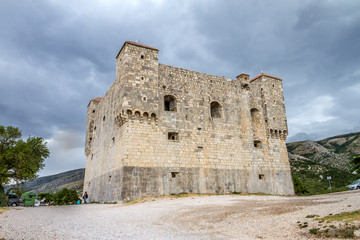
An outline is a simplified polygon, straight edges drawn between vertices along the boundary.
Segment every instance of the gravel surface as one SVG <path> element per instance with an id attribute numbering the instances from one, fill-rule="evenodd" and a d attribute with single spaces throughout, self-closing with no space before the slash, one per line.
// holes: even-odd
<path id="1" fill-rule="evenodd" d="M 315 223 L 305 216 L 315 214 L 322 216 L 321 217 L 346 211 L 360 210 L 360 190 L 346 192 L 306 197 L 286 197 L 276 196 L 242 195 L 201 196 L 178 198 L 156 198 L 146 202 L 129 205 L 121 204 L 94 204 L 65 206 L 37 207 L 15 207 L 4 213 L 0 214 L 0 238 L 9 239 L 306 239 L 310 237 L 309 230 Z M 298 227 L 299 222 L 309 222 L 309 227 L 303 230 Z"/>

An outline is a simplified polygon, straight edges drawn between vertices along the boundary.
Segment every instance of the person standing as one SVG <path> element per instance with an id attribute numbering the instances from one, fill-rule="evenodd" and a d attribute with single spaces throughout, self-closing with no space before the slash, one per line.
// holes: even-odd
<path id="1" fill-rule="evenodd" d="M 85 201 L 88 199 L 88 195 L 86 191 L 85 192 L 83 196 L 84 204 L 88 203 Z"/>

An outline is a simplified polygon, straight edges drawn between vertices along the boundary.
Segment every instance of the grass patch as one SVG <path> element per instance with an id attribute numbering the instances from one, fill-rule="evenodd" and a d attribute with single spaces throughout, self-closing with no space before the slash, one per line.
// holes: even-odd
<path id="1" fill-rule="evenodd" d="M 313 214 L 311 215 L 307 215 L 306 218 L 310 218 L 321 217 L 319 215 Z"/>
<path id="2" fill-rule="evenodd" d="M 313 228 L 308 231 L 312 234 L 317 234 L 319 229 L 317 228 Z"/>
<path id="3" fill-rule="evenodd" d="M 358 211 L 348 212 L 344 212 L 337 214 L 327 216 L 322 218 L 318 218 L 317 220 L 321 221 L 325 221 L 329 222 L 336 221 L 349 222 L 356 221 L 360 221 L 360 210 L 356 210 Z"/>
<path id="4" fill-rule="evenodd" d="M 304 224 L 299 223 L 298 225 L 300 229 L 307 228 L 308 227 L 308 223 L 306 222 L 302 223 Z"/>

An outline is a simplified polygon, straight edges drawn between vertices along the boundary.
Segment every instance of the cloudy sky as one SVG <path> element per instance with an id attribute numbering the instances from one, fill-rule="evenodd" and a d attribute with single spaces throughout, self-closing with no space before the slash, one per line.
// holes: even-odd
<path id="1" fill-rule="evenodd" d="M 85 166 L 84 143 L 87 103 L 94 97 L 103 96 L 115 78 L 115 57 L 125 40 L 136 41 L 160 49 L 158 62 L 201 72 L 233 78 L 243 71 L 253 77 L 262 71 L 283 78 L 290 139 L 299 139 L 304 136 L 320 138 L 348 132 L 360 131 L 360 1 L 307 1 L 235 0 L 231 1 L 199 0 L 164 1 L 160 0 L 116 0 L 90 1 L 44 0 L 22 1 L 0 0 L 0 125 L 10 125 L 19 127 L 25 136 L 40 136 L 46 139 L 52 155 L 45 163 L 46 167 L 39 175 L 52 174 Z"/>

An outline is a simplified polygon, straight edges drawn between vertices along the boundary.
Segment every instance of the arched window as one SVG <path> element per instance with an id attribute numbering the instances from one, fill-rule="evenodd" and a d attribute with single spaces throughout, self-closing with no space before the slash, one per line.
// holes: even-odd
<path id="1" fill-rule="evenodd" d="M 150 115 L 146 112 L 143 113 L 143 117 L 146 121 L 147 120 L 149 116 Z"/>
<path id="2" fill-rule="evenodd" d="M 151 115 L 151 121 L 155 121 L 156 119 L 156 115 L 157 114 L 153 113 Z"/>
<path id="3" fill-rule="evenodd" d="M 214 101 L 210 103 L 211 111 L 211 117 L 214 118 L 221 118 L 222 116 L 222 107 L 219 102 Z"/>
<path id="4" fill-rule="evenodd" d="M 135 111 L 135 120 L 139 120 L 140 118 L 140 112 L 139 111 Z"/>
<path id="5" fill-rule="evenodd" d="M 177 106 L 176 99 L 174 96 L 170 95 L 166 95 L 164 98 L 164 110 L 167 111 L 177 111 L 176 104 Z"/>

